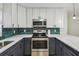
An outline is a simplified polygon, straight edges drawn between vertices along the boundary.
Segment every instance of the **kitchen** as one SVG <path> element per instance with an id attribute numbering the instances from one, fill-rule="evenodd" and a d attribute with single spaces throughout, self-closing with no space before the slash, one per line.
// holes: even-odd
<path id="1" fill-rule="evenodd" d="M 78 14 L 78 9 L 79 3 L 0 3 L 0 56 L 79 56 L 79 45 L 78 47 L 79 41 L 79 36 L 78 38 L 79 34 L 79 27 L 76 25 L 79 25 Z M 76 16 L 76 19 L 72 19 L 73 16 Z"/>

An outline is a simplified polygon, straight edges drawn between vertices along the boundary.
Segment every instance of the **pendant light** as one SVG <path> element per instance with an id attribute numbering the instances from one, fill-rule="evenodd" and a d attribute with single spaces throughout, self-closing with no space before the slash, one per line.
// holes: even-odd
<path id="1" fill-rule="evenodd" d="M 75 3 L 73 3 L 73 19 L 76 19 L 75 10 Z"/>

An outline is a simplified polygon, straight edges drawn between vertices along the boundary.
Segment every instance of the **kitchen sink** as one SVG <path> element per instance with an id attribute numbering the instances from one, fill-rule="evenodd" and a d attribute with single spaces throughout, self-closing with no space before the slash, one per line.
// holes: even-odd
<path id="1" fill-rule="evenodd" d="M 0 49 L 5 46 L 13 42 L 14 41 L 4 41 L 0 42 Z"/>

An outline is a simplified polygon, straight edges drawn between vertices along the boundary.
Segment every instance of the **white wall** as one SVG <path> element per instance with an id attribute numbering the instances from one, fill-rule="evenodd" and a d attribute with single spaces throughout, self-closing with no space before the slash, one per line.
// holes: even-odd
<path id="1" fill-rule="evenodd" d="M 75 36 L 79 36 L 79 12 L 77 10 L 76 15 L 76 19 L 74 20 L 72 19 L 73 13 L 74 12 L 69 12 L 68 15 L 68 34 L 75 35 Z"/>

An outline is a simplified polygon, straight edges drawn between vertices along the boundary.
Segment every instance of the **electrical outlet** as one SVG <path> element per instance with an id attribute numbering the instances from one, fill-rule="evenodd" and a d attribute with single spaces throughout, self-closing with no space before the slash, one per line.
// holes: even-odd
<path id="1" fill-rule="evenodd" d="M 25 32 L 26 32 L 25 28 L 24 31 Z"/>
<path id="2" fill-rule="evenodd" d="M 53 31 L 56 32 L 56 29 Z"/>
<path id="3" fill-rule="evenodd" d="M 15 29 L 13 33 L 15 34 Z"/>

